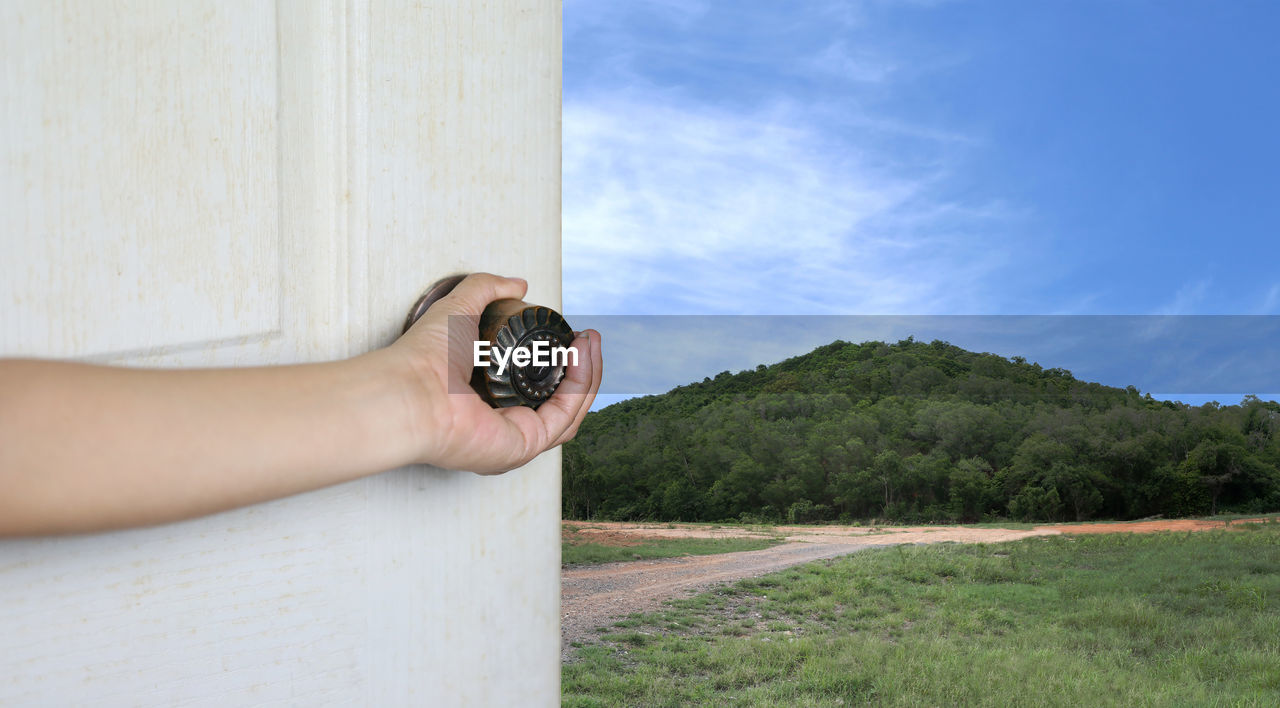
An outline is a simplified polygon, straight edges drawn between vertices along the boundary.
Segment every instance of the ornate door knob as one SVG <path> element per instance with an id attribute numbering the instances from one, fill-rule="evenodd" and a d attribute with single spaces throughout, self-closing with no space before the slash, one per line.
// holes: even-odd
<path id="1" fill-rule="evenodd" d="M 470 385 L 487 403 L 496 408 L 520 405 L 536 409 L 554 393 L 565 374 L 564 352 L 574 340 L 573 330 L 559 313 L 548 307 L 531 305 L 521 300 L 505 299 L 493 302 L 483 311 L 479 323 L 479 337 L 477 350 L 487 352 L 488 366 L 473 366 Z M 404 331 L 408 330 L 434 303 L 448 294 L 466 275 L 452 276 L 437 282 L 415 303 L 405 322 Z"/>

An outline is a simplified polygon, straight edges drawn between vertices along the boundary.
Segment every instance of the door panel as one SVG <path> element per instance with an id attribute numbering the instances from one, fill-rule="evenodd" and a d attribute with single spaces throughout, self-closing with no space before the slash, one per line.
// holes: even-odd
<path id="1" fill-rule="evenodd" d="M 6 166 L 0 204 L 8 229 L 33 236 L 17 240 L 0 263 L 0 281 L 17 296 L 7 303 L 2 334 L 6 353 L 101 357 L 203 346 L 210 342 L 265 337 L 277 331 L 281 282 L 278 159 L 278 47 L 274 7 L 257 2 L 120 3 L 94 2 L 53 5 L 33 0 L 0 6 L 0 30 L 5 36 L 4 140 L 0 147 L 0 163 Z"/>
<path id="2" fill-rule="evenodd" d="M 559 306 L 560 11 L 558 2 L 204 2 L 93 2 L 53 4 L 33 1 L 0 6 L 0 214 L 0 355 L 50 356 L 145 366 L 241 365 L 321 360 L 354 354 L 393 340 L 415 296 L 436 279 L 458 271 L 485 270 L 527 277 L 531 302 Z M 499 478 L 412 467 L 284 500 L 164 527 L 67 538 L 0 541 L 0 703 L 208 704 L 550 704 L 558 701 L 559 451 Z"/>
<path id="3" fill-rule="evenodd" d="M 393 337 L 401 325 L 404 306 L 420 294 L 428 274 L 486 269 L 505 274 L 530 274 L 529 302 L 560 305 L 560 13 L 543 3 L 431 3 L 419 12 L 409 0 L 372 3 L 369 99 L 369 234 L 370 312 L 385 313 L 373 321 L 375 341 Z M 420 704 L 432 694 L 426 682 L 396 680 L 400 676 L 444 675 L 443 696 L 468 696 L 484 705 L 559 703 L 559 567 L 560 457 L 557 449 L 521 470 L 495 478 L 413 470 L 371 478 L 369 494 L 383 515 L 372 529 L 380 577 L 390 580 L 373 589 L 376 605 L 398 609 L 376 616 L 374 634 L 398 638 L 379 646 L 373 664 L 382 675 L 372 683 L 376 704 Z M 409 634 L 394 631 L 405 617 L 423 618 L 424 626 Z"/>

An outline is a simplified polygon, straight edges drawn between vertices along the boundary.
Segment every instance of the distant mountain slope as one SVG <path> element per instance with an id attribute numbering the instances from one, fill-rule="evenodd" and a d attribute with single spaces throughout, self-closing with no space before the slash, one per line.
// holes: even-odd
<path id="1" fill-rule="evenodd" d="M 1155 400 L 1136 391 L 1080 381 L 1068 371 L 961 349 L 944 342 L 923 343 L 908 339 L 895 344 L 834 342 L 783 362 L 679 387 L 665 394 L 628 400 L 588 415 L 577 438 L 565 446 L 564 513 L 569 518 L 696 520 L 756 519 L 798 522 L 826 520 L 973 521 L 985 518 L 1064 520 L 1205 514 L 1227 509 L 1254 512 L 1280 510 L 1280 405 L 1251 398 L 1240 406 L 1188 406 Z"/>

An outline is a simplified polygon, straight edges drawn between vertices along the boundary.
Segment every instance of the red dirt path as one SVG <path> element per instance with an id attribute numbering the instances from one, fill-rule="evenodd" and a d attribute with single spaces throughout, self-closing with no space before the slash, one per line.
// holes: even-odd
<path id="1" fill-rule="evenodd" d="M 656 524 L 609 522 L 565 522 L 575 530 L 565 529 L 564 538 L 607 545 L 632 546 L 657 538 L 727 538 L 732 537 L 783 538 L 786 542 L 765 550 L 567 568 L 562 571 L 562 658 L 569 659 L 569 643 L 591 638 L 594 630 L 635 612 L 656 610 L 664 600 L 700 591 L 714 585 L 762 575 L 815 560 L 840 556 L 875 546 L 941 542 L 992 543 L 1045 535 L 1174 531 L 1206 531 L 1269 519 L 1246 519 L 1225 521 L 1179 519 L 1114 523 L 1042 525 L 1029 529 L 1007 529 L 952 526 L 884 527 L 814 526 L 779 526 L 766 530 L 686 524 Z"/>

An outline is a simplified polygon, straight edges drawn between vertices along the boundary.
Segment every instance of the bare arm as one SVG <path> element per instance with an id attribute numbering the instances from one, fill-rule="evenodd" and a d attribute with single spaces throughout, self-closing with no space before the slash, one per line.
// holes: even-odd
<path id="1" fill-rule="evenodd" d="M 469 341 L 449 341 L 448 314 L 476 317 L 492 299 L 524 297 L 525 282 L 481 274 L 469 277 L 392 346 L 349 360 L 318 364 L 240 369 L 145 370 L 32 360 L 0 360 L 0 536 L 86 531 L 158 523 L 196 516 L 310 490 L 416 462 L 481 472 L 501 472 L 518 466 L 574 435 L 598 389 L 602 368 L 599 333 L 585 333 L 573 343 L 582 354 L 554 396 L 536 412 L 525 408 L 493 410 L 473 394 L 449 394 L 449 381 L 467 381 Z M 449 357 L 449 347 L 462 347 L 463 356 Z"/>

